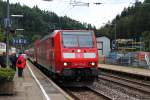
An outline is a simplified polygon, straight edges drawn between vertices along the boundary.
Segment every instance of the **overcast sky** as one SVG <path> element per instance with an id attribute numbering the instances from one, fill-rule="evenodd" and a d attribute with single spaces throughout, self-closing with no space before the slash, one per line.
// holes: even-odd
<path id="1" fill-rule="evenodd" d="M 16 3 L 18 2 L 22 5 L 26 5 L 30 7 L 32 7 L 36 5 L 41 9 L 43 10 L 47 10 L 55 12 L 57 15 L 62 16 L 66 15 L 73 19 L 77 20 L 77 21 L 89 23 L 96 26 L 98 28 L 99 28 L 109 21 L 111 21 L 116 15 L 121 13 L 122 10 L 126 7 L 133 5 L 135 2 L 135 0 L 54 0 L 50 2 L 46 1 L 38 0 L 9 0 L 11 4 L 12 3 Z M 87 6 L 74 6 L 70 5 L 70 1 L 78 1 L 82 2 L 89 3 L 89 7 Z M 103 3 L 100 5 L 96 5 L 92 3 L 98 2 Z M 142 2 L 145 0 L 138 0 Z M 2 0 L 5 1 L 7 0 Z"/>

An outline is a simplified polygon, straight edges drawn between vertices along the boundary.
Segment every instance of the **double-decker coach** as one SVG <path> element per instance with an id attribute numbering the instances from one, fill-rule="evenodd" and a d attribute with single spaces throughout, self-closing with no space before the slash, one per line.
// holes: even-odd
<path id="1" fill-rule="evenodd" d="M 41 65 L 47 70 L 51 73 L 51 75 L 59 77 L 65 77 L 76 78 L 81 77 L 82 79 L 86 77 L 95 79 L 93 78 L 97 77 L 97 73 L 98 57 L 98 51 L 96 45 L 96 40 L 94 32 L 90 30 L 55 30 L 52 34 L 48 35 L 42 39 L 35 42 L 35 50 L 36 63 L 40 64 Z"/>

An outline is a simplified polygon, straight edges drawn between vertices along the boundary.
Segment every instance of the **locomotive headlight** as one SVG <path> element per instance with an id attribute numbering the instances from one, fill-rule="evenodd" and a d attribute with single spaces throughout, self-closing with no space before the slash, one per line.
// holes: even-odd
<path id="1" fill-rule="evenodd" d="M 96 64 L 93 62 L 90 64 L 93 66 Z"/>
<path id="2" fill-rule="evenodd" d="M 82 51 L 79 49 L 76 51 L 79 53 Z"/>
<path id="3" fill-rule="evenodd" d="M 67 62 L 64 62 L 64 66 L 67 66 Z"/>

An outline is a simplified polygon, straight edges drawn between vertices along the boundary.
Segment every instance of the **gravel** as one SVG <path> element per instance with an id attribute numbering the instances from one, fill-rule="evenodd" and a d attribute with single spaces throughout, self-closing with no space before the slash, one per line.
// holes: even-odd
<path id="1" fill-rule="evenodd" d="M 102 80 L 104 79 L 99 79 L 99 81 L 97 82 L 93 82 L 95 83 L 91 86 L 90 87 L 108 96 L 114 100 L 150 100 L 149 96 L 150 98 L 150 96 L 143 94 L 131 89 L 132 88 L 128 88 L 118 84 L 114 83 L 110 81 Z"/>

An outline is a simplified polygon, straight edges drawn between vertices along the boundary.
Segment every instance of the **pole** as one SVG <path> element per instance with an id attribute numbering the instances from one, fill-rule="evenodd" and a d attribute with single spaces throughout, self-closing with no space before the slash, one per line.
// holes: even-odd
<path id="1" fill-rule="evenodd" d="M 117 27 L 115 22 L 115 41 L 116 39 L 116 34 L 117 30 L 116 27 Z"/>
<path id="2" fill-rule="evenodd" d="M 116 40 L 116 21 L 115 24 L 115 40 L 114 38 L 115 41 L 115 50 L 117 50 L 117 46 L 116 45 L 117 45 Z"/>
<path id="3" fill-rule="evenodd" d="M 141 36 L 140 38 L 140 51 L 142 51 L 142 46 L 141 48 L 142 45 L 141 40 Z"/>
<path id="4" fill-rule="evenodd" d="M 148 51 L 150 52 L 150 39 L 149 42 L 149 47 Z"/>
<path id="5" fill-rule="evenodd" d="M 9 57 L 9 35 L 10 21 L 10 16 L 9 15 L 10 11 L 9 0 L 7 0 L 7 17 L 8 21 L 6 31 L 6 67 L 9 67 L 9 61 L 8 63 Z"/>

